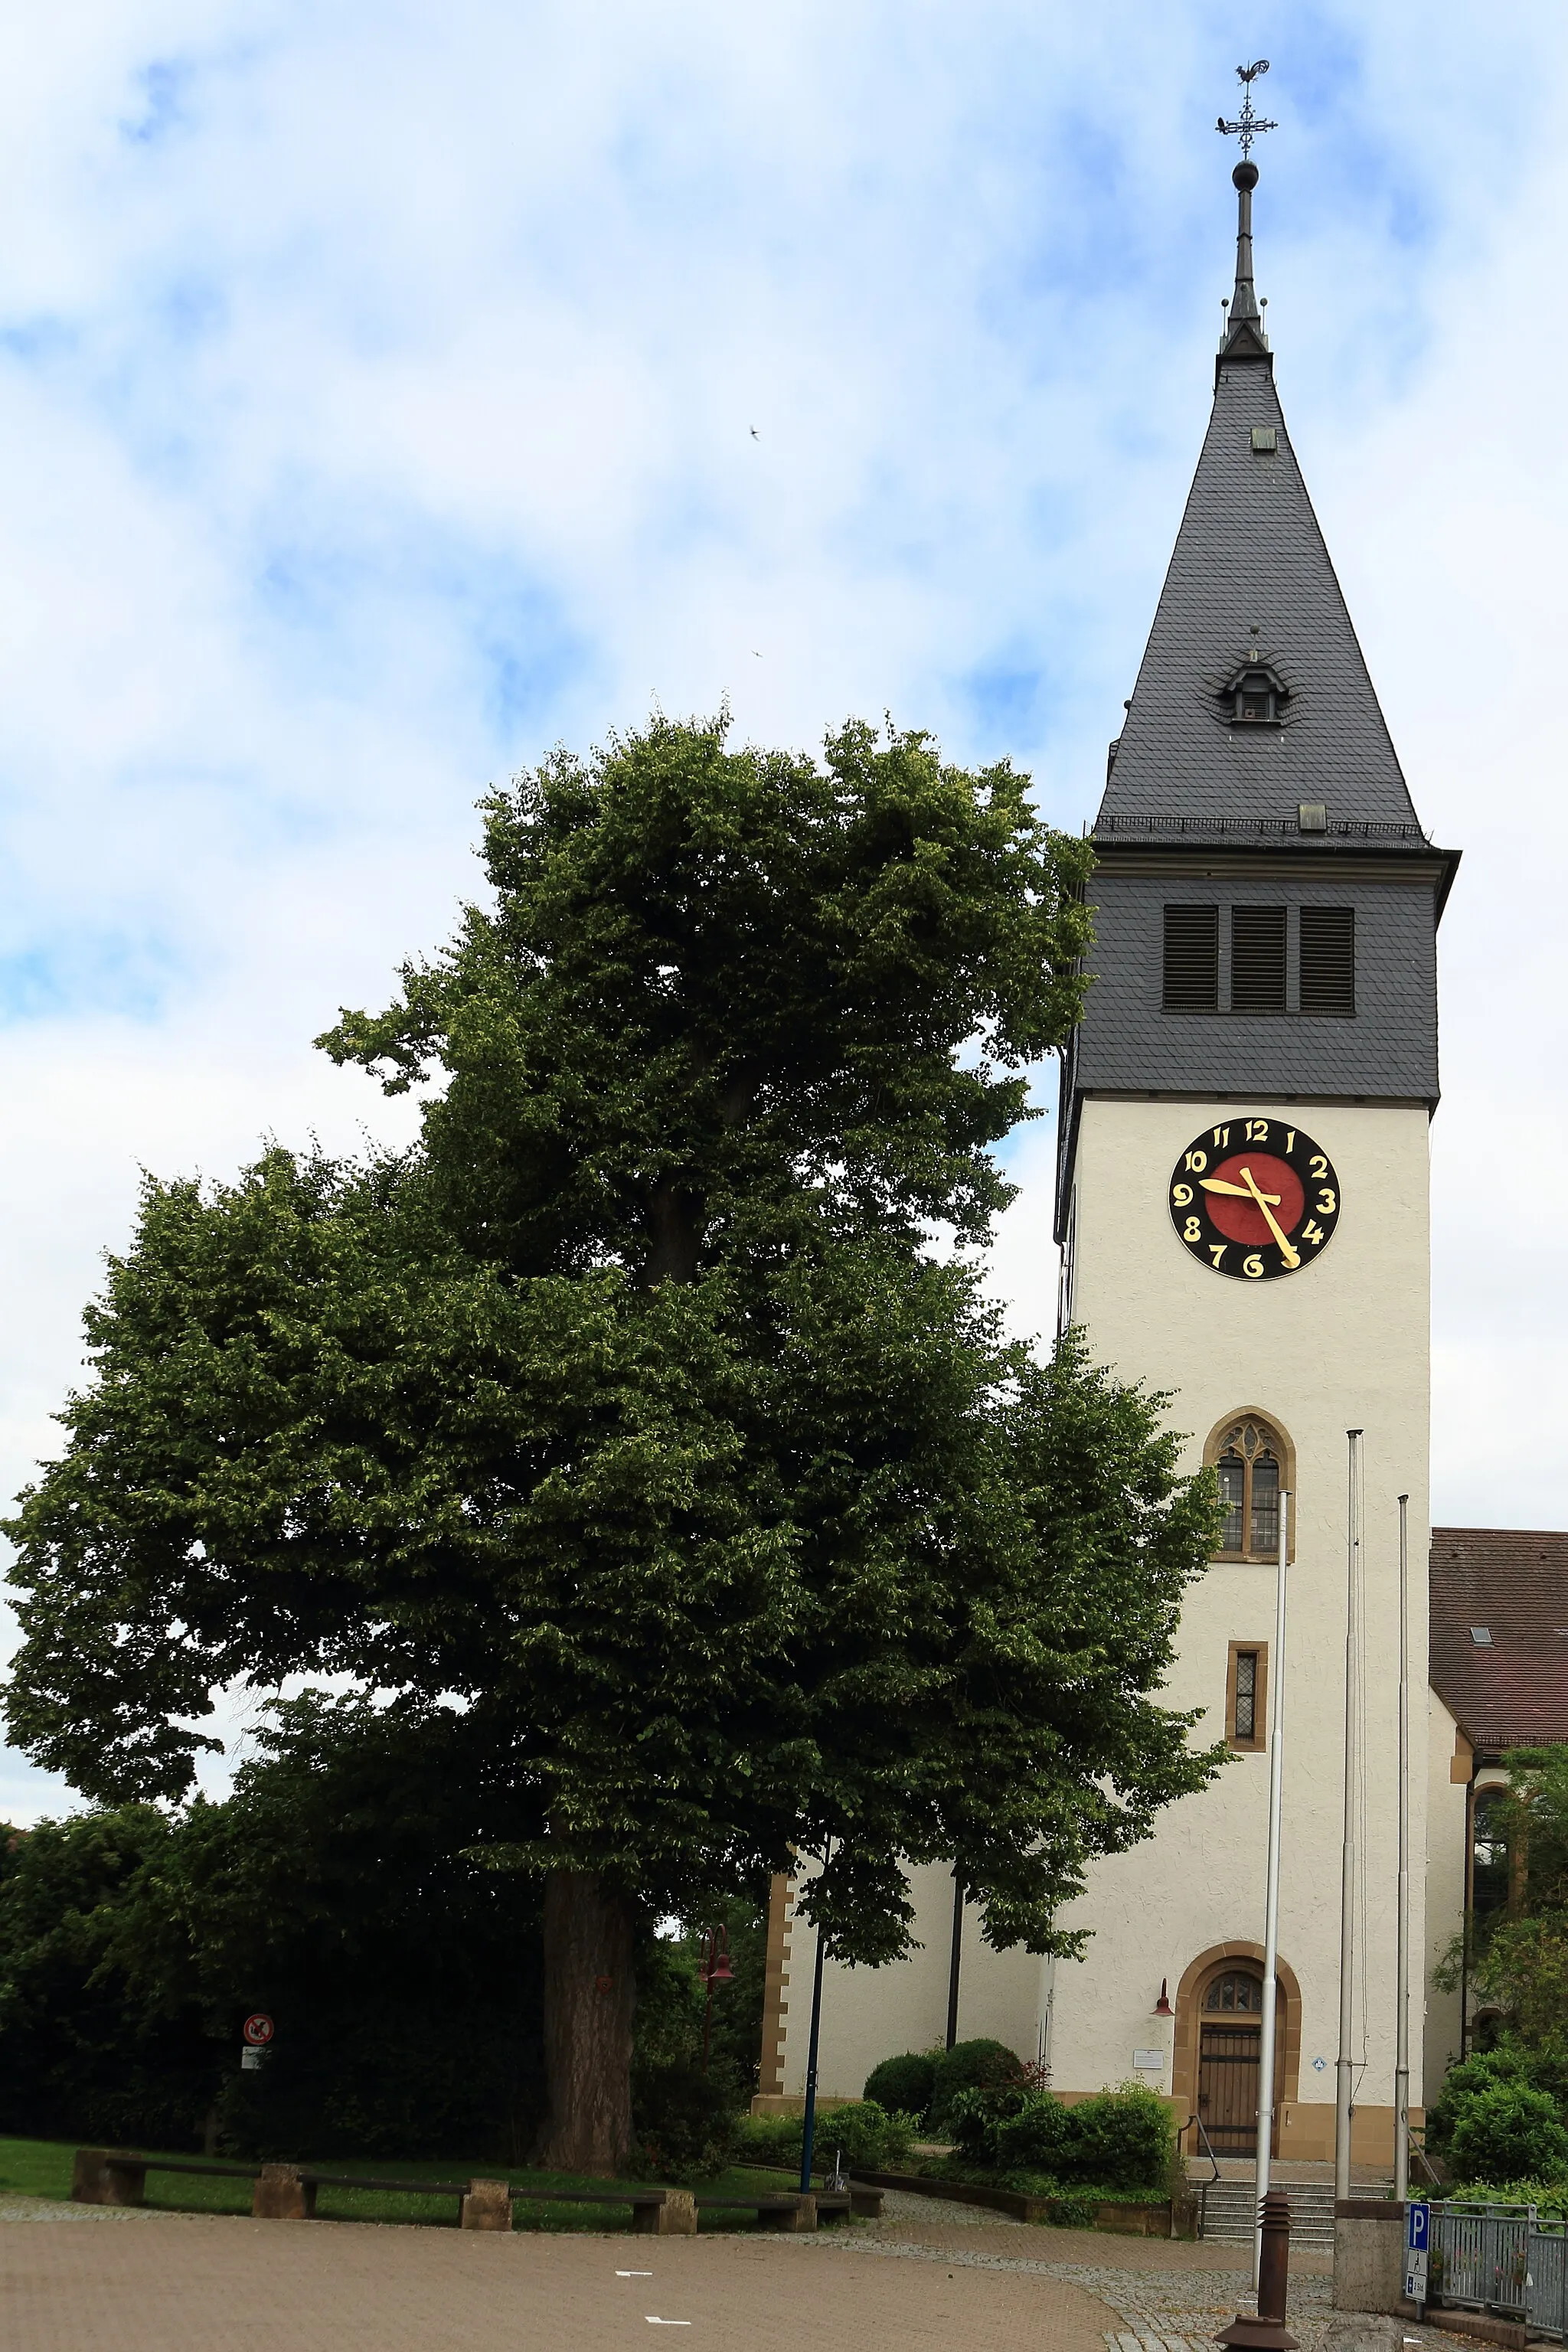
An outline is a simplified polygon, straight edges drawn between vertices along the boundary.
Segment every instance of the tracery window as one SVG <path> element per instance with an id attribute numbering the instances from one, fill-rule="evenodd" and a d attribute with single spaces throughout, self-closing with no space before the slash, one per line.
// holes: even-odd
<path id="1" fill-rule="evenodd" d="M 1210 1455 L 1218 1477 L 1223 1520 L 1219 1557 L 1234 1559 L 1272 1561 L 1279 1557 L 1280 1498 L 1287 1449 L 1279 1433 L 1262 1417 L 1247 1413 L 1223 1426 L 1211 1444 Z"/>
<path id="2" fill-rule="evenodd" d="M 1240 2012 L 1254 2016 L 1261 2014 L 1263 1985 L 1259 1977 L 1243 1970 L 1231 1970 L 1217 1976 L 1207 1988 L 1204 2001 L 1204 2011 L 1231 2013 Z"/>

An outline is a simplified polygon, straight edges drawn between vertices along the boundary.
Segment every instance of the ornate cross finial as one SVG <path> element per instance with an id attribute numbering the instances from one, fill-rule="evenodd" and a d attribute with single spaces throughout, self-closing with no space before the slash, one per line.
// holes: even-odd
<path id="1" fill-rule="evenodd" d="M 1252 86 L 1257 79 L 1269 70 L 1268 59 L 1264 58 L 1237 68 L 1237 75 L 1244 87 L 1244 97 L 1238 118 L 1229 122 L 1221 115 L 1215 127 L 1222 134 L 1239 137 L 1242 159 L 1249 158 L 1251 146 L 1256 136 L 1279 126 L 1274 121 L 1258 115 L 1253 109 Z"/>

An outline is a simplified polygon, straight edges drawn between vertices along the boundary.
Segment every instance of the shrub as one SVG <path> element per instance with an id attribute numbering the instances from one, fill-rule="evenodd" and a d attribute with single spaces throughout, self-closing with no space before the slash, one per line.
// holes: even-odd
<path id="1" fill-rule="evenodd" d="M 1007 2045 L 993 2039 L 978 2038 L 958 2043 L 936 2056 L 932 2088 L 927 2120 L 929 2128 L 937 2136 L 948 2128 L 952 2105 L 961 2092 L 997 2087 L 1019 2076 L 1024 2072 L 1019 2058 Z"/>
<path id="2" fill-rule="evenodd" d="M 1126 2084 L 1116 2090 L 1079 2101 L 1066 2112 L 1070 2121 L 1071 2179 L 1134 2190 L 1152 2191 L 1168 2189 L 1175 2143 L 1171 2116 L 1159 2095 L 1142 2084 Z"/>
<path id="3" fill-rule="evenodd" d="M 1512 2041 L 1503 2041 L 1490 2050 L 1475 2053 L 1448 2070 L 1437 2097 L 1426 2113 L 1426 2146 L 1433 2154 L 1447 2158 L 1458 2116 L 1478 2095 L 1500 2084 L 1525 2083 L 1542 2088 L 1530 2055 Z"/>
<path id="4" fill-rule="evenodd" d="M 1073 2111 L 1047 2091 L 1026 2095 L 1012 2114 L 998 2116 L 993 2130 L 994 2162 L 1003 2169 L 1034 2169 L 1059 2181 L 1074 2177 L 1070 2149 L 1074 2136 Z"/>
<path id="5" fill-rule="evenodd" d="M 885 2059 L 874 2067 L 865 2082 L 862 2098 L 877 2104 L 889 2113 L 903 2112 L 923 2119 L 931 2107 L 936 2074 L 937 2053 L 911 2052 Z"/>
<path id="6" fill-rule="evenodd" d="M 906 2159 L 918 2126 L 918 2117 L 909 2114 L 889 2114 L 875 2102 L 848 2103 L 817 2114 L 814 2138 L 813 2172 L 825 2174 L 833 2168 L 836 2149 L 841 2153 L 846 2169 L 879 2170 L 896 2168 Z M 804 2124 L 800 2116 L 742 2118 L 738 2127 L 738 2153 L 754 2161 L 799 2166 Z"/>
<path id="7" fill-rule="evenodd" d="M 634 2172 L 679 2182 L 712 2179 L 730 2163 L 742 2120 L 734 2112 L 732 2089 L 721 2080 L 712 2080 L 684 2063 L 639 2067 L 634 2084 Z"/>
<path id="8" fill-rule="evenodd" d="M 963 2164 L 1013 2175 L 1028 2171 L 1062 2189 L 1083 2185 L 1100 2194 L 1169 2195 L 1174 2156 L 1174 2135 L 1163 2101 L 1136 2083 L 1068 2105 L 1030 2077 L 1035 2070 L 1020 2070 L 1018 2079 L 989 2089 L 974 2089 L 959 2094 L 952 2104 L 952 2126 Z"/>
<path id="9" fill-rule="evenodd" d="M 1552 2179 L 1568 2175 L 1568 2136 L 1551 2095 L 1519 2079 L 1497 2082 L 1466 2100 L 1458 2111 L 1450 2139 L 1450 2159 L 1457 2174 L 1473 2180 L 1515 2180 L 1527 2178 Z"/>

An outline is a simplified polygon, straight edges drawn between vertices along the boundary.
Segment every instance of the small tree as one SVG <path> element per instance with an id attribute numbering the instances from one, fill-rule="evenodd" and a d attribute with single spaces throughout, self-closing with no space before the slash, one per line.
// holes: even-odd
<path id="1" fill-rule="evenodd" d="M 1208 1490 L 1179 1480 L 1159 1403 L 1092 1370 L 1071 1344 L 1044 1366 L 1001 1339 L 973 1259 L 1009 1190 L 989 1150 L 1026 1112 L 1028 1066 L 1068 1034 L 1081 1003 L 1088 849 L 1043 827 L 1010 769 L 953 770 L 921 739 L 849 726 L 812 760 L 728 749 L 723 728 L 659 722 L 584 764 L 564 754 L 486 805 L 490 902 L 380 1015 L 344 1014 L 326 1049 L 426 1094 L 419 1147 L 357 1166 L 273 1150 L 234 1186 L 149 1183 L 134 1244 L 88 1316 L 97 1381 L 65 1413 L 69 1442 L 13 1521 L 24 1641 L 6 1699 L 15 1738 L 98 1797 L 181 1792 L 218 1686 L 345 1673 L 398 1711 L 406 1730 L 452 1718 L 489 1800 L 488 1860 L 543 1879 L 548 2161 L 610 2169 L 627 2151 L 635 1935 L 648 1913 L 686 1916 L 832 1840 L 832 1861 L 806 1898 L 835 1951 L 878 1963 L 906 1948 L 910 1913 L 900 1860 L 955 1859 L 994 1943 L 1076 1949 L 1053 1921 L 1094 1857 L 1127 1847 L 1214 1766 L 1185 1745 L 1189 1719 L 1157 1704 L 1183 1588 L 1208 1554 Z"/>

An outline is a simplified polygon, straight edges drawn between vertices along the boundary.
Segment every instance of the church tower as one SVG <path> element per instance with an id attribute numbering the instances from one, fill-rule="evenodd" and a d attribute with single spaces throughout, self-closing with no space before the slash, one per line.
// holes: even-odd
<path id="1" fill-rule="evenodd" d="M 1285 1492 L 1290 1590 L 1279 1952 L 1275 2148 L 1282 2158 L 1326 2160 L 1334 2151 L 1347 1622 L 1348 1431 L 1361 1432 L 1360 1766 L 1352 1790 L 1357 1843 L 1352 2157 L 1386 2165 L 1393 2152 L 1396 1906 L 1399 1497 L 1407 1496 L 1414 1756 L 1425 1757 L 1429 1368 L 1428 1125 L 1437 1102 L 1436 932 L 1458 857 L 1431 845 L 1417 817 L 1290 441 L 1253 277 L 1250 100 L 1242 122 L 1236 284 L 1215 365 L 1213 414 L 1094 825 L 1095 982 L 1062 1073 L 1056 1221 L 1063 1253 L 1061 1318 L 1082 1328 L 1092 1359 L 1166 1395 L 1188 1468 L 1215 1467 L 1225 1513 L 1220 1549 L 1186 1597 L 1167 1703 L 1201 1711 L 1194 1738 L 1227 1743 L 1233 1756 L 1209 1788 L 1166 1809 L 1148 1842 L 1100 1864 L 1062 1924 L 1092 1931 L 1082 1960 L 1051 1963 L 984 1948 L 940 1867 L 910 1873 L 919 1949 L 891 1970 L 826 1970 L 820 2089 L 856 2097 L 872 2063 L 897 2051 L 989 2033 L 1048 2063 L 1053 2088 L 1069 2099 L 1138 2076 L 1232 2157 L 1256 2148 L 1276 1564 Z M 763 2104 L 803 2091 L 812 1936 L 792 1929 L 781 1880 L 771 1940 Z M 1424 1954 L 1425 1779 L 1413 1769 L 1410 1950 Z M 1423 2080 L 1420 1958 L 1413 1962 L 1410 2073 Z"/>
<path id="2" fill-rule="evenodd" d="M 1062 1075 L 1058 1199 L 1065 1320 L 1081 1326 L 1094 1358 L 1171 1394 L 1170 1419 L 1219 1477 L 1225 1522 L 1220 1553 L 1185 1605 L 1171 1700 L 1205 1710 L 1204 1733 L 1226 1739 L 1237 1759 L 1208 1790 L 1171 1809 L 1150 1843 L 1100 1868 L 1071 1920 L 1095 1931 L 1085 1964 L 1054 1970 L 1047 2041 L 1056 2085 L 1084 2090 L 1138 2073 L 1203 2120 L 1219 2154 L 1253 2149 L 1267 1821 L 1268 1717 L 1280 1491 L 1289 1490 L 1291 1588 L 1279 1946 L 1277 2146 L 1284 2157 L 1327 2158 L 1333 2145 L 1347 1590 L 1348 1431 L 1364 1433 L 1354 2157 L 1381 2162 L 1392 2156 L 1397 1805 L 1398 1501 L 1408 1495 L 1413 1692 L 1425 1698 L 1429 1394 L 1428 1125 L 1437 1101 L 1436 929 L 1458 859 L 1430 845 L 1417 818 L 1288 433 L 1253 278 L 1251 206 L 1258 169 L 1247 156 L 1234 170 L 1239 215 L 1236 285 L 1215 366 L 1214 411 L 1096 820 L 1096 982 Z M 1420 1786 L 1413 1817 L 1412 1948 L 1423 1951 Z M 1412 2008 L 1412 2073 L 1421 2082 L 1419 1970 Z M 1175 2017 L 1153 2013 L 1166 1982 Z"/>

